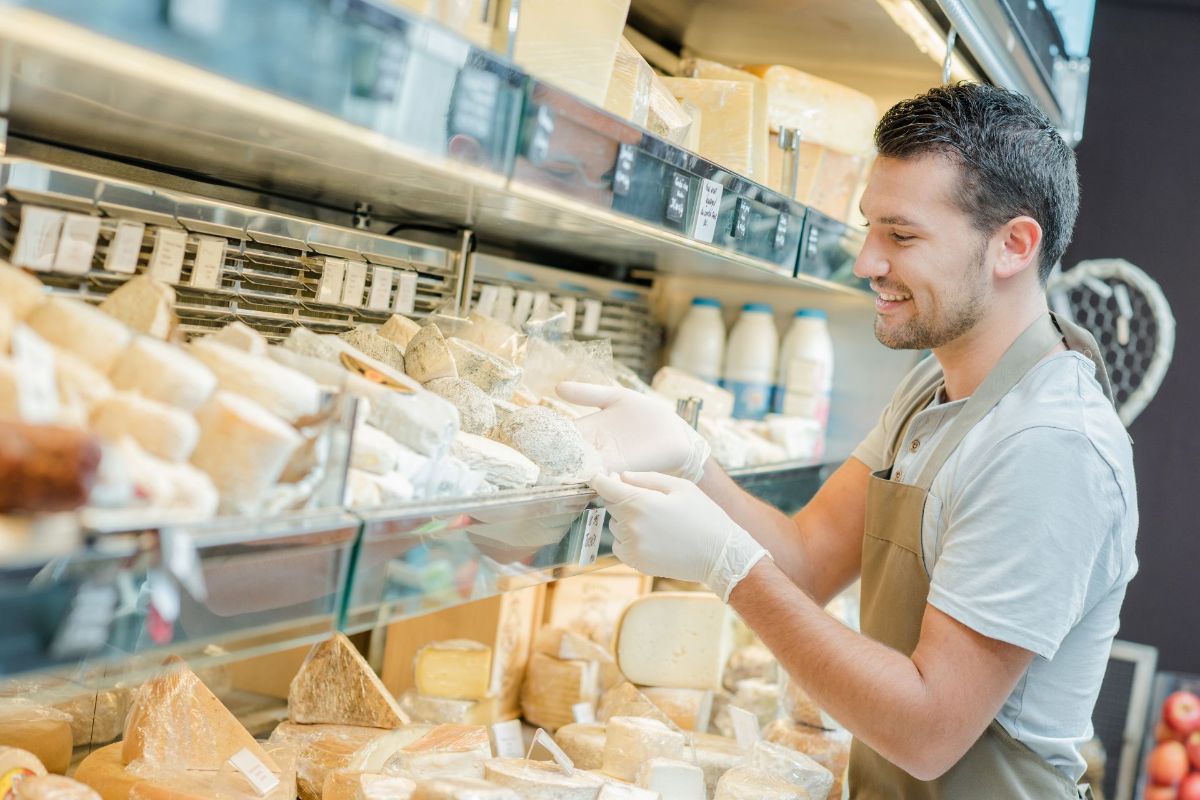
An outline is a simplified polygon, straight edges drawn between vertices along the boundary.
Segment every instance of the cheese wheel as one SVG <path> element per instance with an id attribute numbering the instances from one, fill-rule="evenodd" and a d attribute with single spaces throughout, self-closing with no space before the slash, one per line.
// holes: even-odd
<path id="1" fill-rule="evenodd" d="M 149 337 L 142 336 L 135 339 L 119 356 L 108 377 L 117 389 L 137 392 L 150 399 L 192 412 L 211 395 L 216 387 L 216 377 L 206 366 L 183 349 Z"/>
<path id="2" fill-rule="evenodd" d="M 511 758 L 494 758 L 484 764 L 485 779 L 499 785 L 514 789 L 523 800 L 595 800 L 604 783 L 603 779 L 582 771 L 565 774 L 555 763 Z"/>
<path id="3" fill-rule="evenodd" d="M 71 717 L 55 709 L 18 700 L 11 700 L 0 704 L 0 745 L 27 751 L 37 758 L 49 773 L 64 774 L 70 765 L 72 752 Z"/>
<path id="4" fill-rule="evenodd" d="M 143 779 L 126 772 L 121 756 L 122 742 L 117 742 L 93 751 L 82 760 L 75 772 L 75 779 L 96 791 L 103 800 L 128 800 L 131 789 Z"/>
<path id="5" fill-rule="evenodd" d="M 716 788 L 713 800 L 811 800 L 814 796 L 801 787 L 747 765 L 732 768 L 722 776 Z"/>
<path id="6" fill-rule="evenodd" d="M 227 325 L 211 336 L 212 340 L 254 355 L 266 356 L 268 348 L 268 341 L 263 335 L 241 321 L 236 321 Z"/>
<path id="7" fill-rule="evenodd" d="M 138 332 L 163 340 L 168 338 L 178 321 L 174 313 L 175 291 L 168 285 L 144 274 L 130 279 L 101 302 L 100 309 Z"/>
<path id="8" fill-rule="evenodd" d="M 153 401 L 131 392 L 117 392 L 97 403 L 91 414 L 90 429 L 102 439 L 115 442 L 126 436 L 130 437 L 149 454 L 167 461 L 180 462 L 192 454 L 201 433 L 195 418 L 181 409 Z"/>
<path id="9" fill-rule="evenodd" d="M 14 318 L 20 320 L 26 318 L 32 310 L 45 299 L 45 287 L 37 278 L 22 270 L 17 268 L 0 258 L 0 301 L 11 311 Z"/>
<path id="10" fill-rule="evenodd" d="M 47 774 L 44 766 L 37 757 L 28 751 L 12 747 L 0 746 L 0 797 L 7 798 L 11 796 L 8 792 L 15 786 L 28 781 L 39 778 Z"/>
<path id="11" fill-rule="evenodd" d="M 294 422 L 316 414 L 320 407 L 321 391 L 317 383 L 305 375 L 265 357 L 253 355 L 205 337 L 191 343 L 189 350 L 215 374 L 219 388 L 249 398 L 288 422 Z"/>
<path id="12" fill-rule="evenodd" d="M 90 787 L 75 780 L 56 775 L 30 777 L 22 781 L 17 787 L 13 800 L 101 800 L 100 795 Z M 0 778 L 1 785 L 4 778 Z"/>
<path id="13" fill-rule="evenodd" d="M 613 648 L 621 671 L 632 683 L 651 686 L 720 690 L 723 671 L 732 649 L 734 634 L 732 615 L 721 600 L 713 595 L 695 592 L 656 592 L 633 600 L 625 609 L 618 624 L 617 638 Z"/>
<path id="14" fill-rule="evenodd" d="M 124 324 L 87 303 L 59 297 L 50 297 L 32 310 L 26 321 L 31 328 L 49 343 L 74 353 L 103 373 L 107 373 L 132 339 L 133 333 Z"/>

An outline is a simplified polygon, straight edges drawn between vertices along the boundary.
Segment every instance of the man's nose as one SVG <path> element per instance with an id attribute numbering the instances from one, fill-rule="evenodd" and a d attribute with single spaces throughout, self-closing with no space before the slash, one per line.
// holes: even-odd
<path id="1" fill-rule="evenodd" d="M 868 280 L 886 275 L 890 270 L 889 262 L 880 247 L 876 244 L 874 236 L 869 232 L 854 265 L 853 272 L 857 277 Z"/>

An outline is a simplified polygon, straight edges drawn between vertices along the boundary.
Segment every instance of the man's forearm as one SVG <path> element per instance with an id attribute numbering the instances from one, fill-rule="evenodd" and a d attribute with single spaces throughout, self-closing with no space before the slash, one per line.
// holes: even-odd
<path id="1" fill-rule="evenodd" d="M 919 777 L 931 771 L 931 736 L 937 727 L 927 686 L 911 659 L 846 627 L 827 614 L 767 560 L 759 563 L 732 591 L 730 604 L 773 652 L 792 678 L 826 711 L 884 757 Z"/>

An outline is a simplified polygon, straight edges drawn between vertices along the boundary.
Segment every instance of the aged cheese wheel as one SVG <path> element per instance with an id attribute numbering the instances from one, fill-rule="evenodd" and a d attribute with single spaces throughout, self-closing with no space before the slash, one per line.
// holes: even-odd
<path id="1" fill-rule="evenodd" d="M 122 742 L 117 742 L 93 751 L 83 759 L 77 768 L 74 776 L 76 780 L 87 785 L 100 794 L 102 800 L 128 800 L 131 790 L 142 779 L 126 773 L 121 756 Z"/>

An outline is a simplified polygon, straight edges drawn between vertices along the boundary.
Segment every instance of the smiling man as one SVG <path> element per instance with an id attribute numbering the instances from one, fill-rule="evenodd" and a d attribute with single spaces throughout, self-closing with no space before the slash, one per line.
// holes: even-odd
<path id="1" fill-rule="evenodd" d="M 989 86 L 964 84 L 936 89 L 891 108 L 875 131 L 879 156 L 861 203 L 870 230 L 854 271 L 877 292 L 875 334 L 890 348 L 933 350 L 900 384 L 878 424 L 805 508 L 791 518 L 745 494 L 714 464 L 702 439 L 650 399 L 626 390 L 563 384 L 564 399 L 602 409 L 577 423 L 604 454 L 609 471 L 593 484 L 609 505 L 616 555 L 646 573 L 706 583 L 751 625 L 798 684 L 854 735 L 849 782 L 853 798 L 1073 798 L 1086 796 L 1080 746 L 1092 736 L 1091 719 L 1128 580 L 1135 574 L 1136 499 L 1130 442 L 1111 404 L 1108 381 L 1091 335 L 1048 312 L 1044 281 L 1069 242 L 1079 202 L 1075 158 L 1045 116 L 1020 95 Z M 862 633 L 851 631 L 823 612 L 824 603 L 861 576 Z"/>

